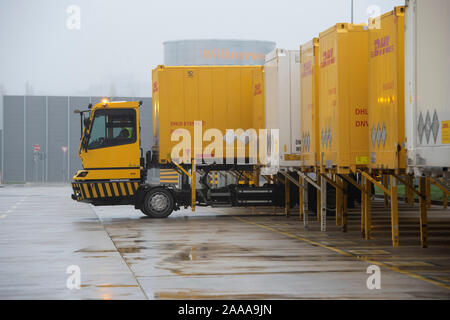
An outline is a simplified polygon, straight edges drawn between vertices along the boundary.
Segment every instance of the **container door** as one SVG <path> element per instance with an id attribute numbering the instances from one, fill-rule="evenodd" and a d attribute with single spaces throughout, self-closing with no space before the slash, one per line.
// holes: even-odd
<path id="1" fill-rule="evenodd" d="M 289 59 L 290 65 L 290 128 L 291 154 L 295 154 L 299 155 L 301 151 L 301 132 L 300 125 L 301 121 L 300 104 L 300 55 L 299 51 L 291 51 Z"/>

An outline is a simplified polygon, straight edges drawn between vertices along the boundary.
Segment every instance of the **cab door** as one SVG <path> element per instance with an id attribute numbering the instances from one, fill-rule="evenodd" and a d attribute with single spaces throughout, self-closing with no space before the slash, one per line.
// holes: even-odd
<path id="1" fill-rule="evenodd" d="M 89 136 L 85 146 L 81 148 L 80 156 L 84 169 L 90 171 L 96 171 L 92 173 L 89 172 L 90 177 L 110 179 L 115 178 L 131 178 L 135 179 L 139 178 L 140 166 L 139 123 L 137 108 L 98 108 L 93 113 L 89 132 Z"/>

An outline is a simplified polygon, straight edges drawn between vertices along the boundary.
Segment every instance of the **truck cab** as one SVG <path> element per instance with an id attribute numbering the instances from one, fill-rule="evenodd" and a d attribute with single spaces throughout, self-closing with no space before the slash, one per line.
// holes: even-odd
<path id="1" fill-rule="evenodd" d="M 189 191 L 177 191 L 170 187 L 157 185 L 150 185 L 146 183 L 148 165 L 150 161 L 146 163 L 144 159 L 144 152 L 141 147 L 139 109 L 143 103 L 135 101 L 124 102 L 120 101 L 111 102 L 104 98 L 101 102 L 83 111 L 78 110 L 74 112 L 80 114 L 81 130 L 81 137 L 78 152 L 83 168 L 74 175 L 72 181 L 73 194 L 72 199 L 78 201 L 92 204 L 97 206 L 112 205 L 133 205 L 147 215 L 153 218 L 165 218 L 182 205 L 186 206 L 190 204 L 188 196 L 184 197 Z"/>
<path id="2" fill-rule="evenodd" d="M 110 102 L 106 99 L 95 105 L 89 109 L 80 113 L 84 127 L 78 152 L 83 168 L 73 176 L 73 184 L 74 193 L 72 197 L 76 200 L 97 204 L 118 204 L 131 203 L 139 185 L 146 175 L 146 171 L 141 163 L 139 113 L 140 102 Z M 84 113 L 89 115 L 84 119 Z"/>

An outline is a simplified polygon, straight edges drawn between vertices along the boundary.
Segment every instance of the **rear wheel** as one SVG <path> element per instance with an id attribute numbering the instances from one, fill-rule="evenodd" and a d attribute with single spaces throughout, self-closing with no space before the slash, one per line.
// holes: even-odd
<path id="1" fill-rule="evenodd" d="M 146 215 L 153 218 L 166 218 L 172 213 L 174 205 L 174 200 L 172 195 L 170 191 L 160 188 L 156 188 L 158 189 L 153 189 L 148 192 L 144 199 L 144 202 L 140 210 Z"/>

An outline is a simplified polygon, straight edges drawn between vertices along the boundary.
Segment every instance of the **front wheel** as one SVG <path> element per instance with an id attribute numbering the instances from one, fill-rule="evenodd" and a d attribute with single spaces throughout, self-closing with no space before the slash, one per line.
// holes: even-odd
<path id="1" fill-rule="evenodd" d="M 172 195 L 170 191 L 160 188 L 156 188 L 158 189 L 153 189 L 148 192 L 144 199 L 144 202 L 140 210 L 146 215 L 153 218 L 166 218 L 172 213 L 174 205 L 174 200 Z"/>

